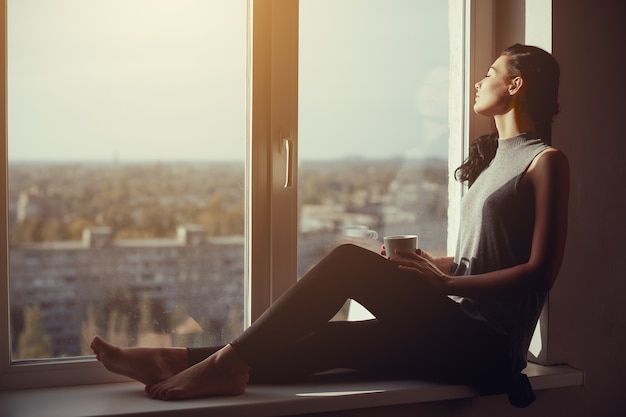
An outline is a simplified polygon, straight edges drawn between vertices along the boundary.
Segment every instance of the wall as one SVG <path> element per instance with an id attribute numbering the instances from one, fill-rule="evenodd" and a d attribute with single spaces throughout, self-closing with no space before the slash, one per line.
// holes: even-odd
<path id="1" fill-rule="evenodd" d="M 626 110 L 624 100 L 626 89 L 623 78 L 626 73 L 626 56 L 624 52 L 626 4 L 620 0 L 553 0 L 553 53 L 562 65 L 561 97 L 562 113 L 555 127 L 555 145 L 565 151 L 570 159 L 572 175 L 568 245 L 560 277 L 551 297 L 550 326 L 551 346 L 554 356 L 586 371 L 586 386 L 574 396 L 560 396 L 567 404 L 568 415 L 579 416 L 595 415 L 600 416 L 626 415 L 626 360 L 623 349 L 626 344 L 626 274 L 623 267 L 626 244 L 622 237 L 626 234 L 626 198 L 623 191 L 626 180 L 626 168 L 622 159 L 626 149 L 623 121 Z"/>
<path id="2" fill-rule="evenodd" d="M 550 313 L 550 355 L 552 360 L 562 361 L 585 371 L 585 387 L 538 391 L 536 402 L 526 409 L 515 409 L 509 406 L 504 396 L 489 397 L 451 402 L 418 405 L 344 413 L 343 416 L 476 416 L 495 415 L 518 416 L 594 416 L 610 417 L 626 415 L 626 302 L 626 275 L 624 264 L 626 257 L 626 197 L 624 192 L 626 181 L 626 128 L 623 122 L 626 118 L 626 55 L 625 50 L 626 30 L 622 22 L 626 16 L 626 3 L 621 0 L 553 0 L 553 37 L 552 52 L 561 64 L 562 74 L 560 95 L 561 113 L 555 124 L 554 144 L 568 155 L 571 167 L 571 188 L 568 244 L 560 276 L 551 294 Z"/>

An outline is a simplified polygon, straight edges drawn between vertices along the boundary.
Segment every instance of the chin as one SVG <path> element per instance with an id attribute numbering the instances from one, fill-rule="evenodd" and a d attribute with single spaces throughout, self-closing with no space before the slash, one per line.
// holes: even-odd
<path id="1" fill-rule="evenodd" d="M 481 107 L 476 104 L 474 104 L 473 109 L 474 112 L 479 115 L 489 117 L 494 117 L 495 113 L 494 115 L 493 109 Z"/>

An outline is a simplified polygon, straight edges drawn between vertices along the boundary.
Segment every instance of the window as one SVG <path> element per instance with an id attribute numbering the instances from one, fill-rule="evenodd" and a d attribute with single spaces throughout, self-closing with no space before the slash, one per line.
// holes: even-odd
<path id="1" fill-rule="evenodd" d="M 247 0 L 181 1 L 61 1 L 11 0 L 7 2 L 7 125 L 8 217 L 9 353 L 12 368 L 23 369 L 35 363 L 58 368 L 61 362 L 76 362 L 91 354 L 88 342 L 95 333 L 124 345 L 153 346 L 224 344 L 244 328 L 245 286 L 245 187 L 246 176 Z"/>
<path id="2" fill-rule="evenodd" d="M 300 0 L 299 21 L 299 71 L 298 106 L 299 204 L 298 275 L 302 275 L 339 243 L 354 243 L 379 253 L 383 235 L 418 233 L 421 247 L 436 255 L 445 255 L 447 250 L 448 164 L 449 123 L 448 118 L 449 52 L 448 2 L 392 0 L 388 1 L 324 0 Z"/>
<path id="3" fill-rule="evenodd" d="M 121 274 L 127 276 L 138 293 L 151 294 L 151 305 L 141 297 L 132 298 L 136 309 L 158 314 L 135 317 L 135 329 L 147 327 L 159 335 L 164 333 L 157 327 L 168 321 L 157 315 L 163 312 L 174 315 L 175 305 L 167 305 L 166 294 L 177 291 L 171 287 L 171 277 L 175 276 L 179 283 L 194 283 L 207 278 L 206 265 L 221 256 L 218 252 L 204 250 L 208 240 L 214 240 L 230 257 L 221 259 L 225 268 L 240 268 L 241 279 L 229 291 L 240 292 L 244 311 L 236 313 L 238 326 L 244 326 L 257 316 L 293 282 L 307 264 L 301 256 L 305 241 L 298 238 L 311 231 L 302 227 L 311 223 L 311 215 L 305 223 L 303 212 L 312 209 L 297 205 L 299 193 L 305 193 L 304 184 L 312 179 L 309 162 L 322 163 L 319 159 L 314 161 L 313 155 L 320 148 L 312 145 L 320 135 L 326 136 L 330 132 L 344 138 L 349 132 L 358 140 L 358 134 L 347 127 L 355 114 L 331 112 L 323 113 L 315 109 L 314 97 L 317 83 L 329 81 L 341 84 L 343 74 L 338 70 L 322 80 L 310 63 L 332 53 L 328 48 L 331 44 L 323 42 L 323 37 L 313 39 L 315 19 L 326 7 L 336 7 L 335 2 L 306 0 L 296 1 L 257 0 L 239 1 L 226 0 L 209 2 L 149 2 L 136 0 L 131 2 L 110 2 L 55 0 L 54 5 L 39 3 L 28 11 L 28 17 L 41 13 L 41 18 L 54 24 L 61 24 L 51 16 L 55 14 L 65 15 L 79 11 L 85 12 L 91 7 L 99 7 L 99 20 L 108 15 L 118 20 L 124 28 L 135 32 L 140 21 L 159 41 L 157 46 L 141 47 L 136 43 L 126 42 L 120 51 L 110 47 L 97 53 L 91 38 L 75 35 L 82 32 L 66 33 L 71 26 L 49 36 L 60 36 L 65 33 L 62 45 L 78 44 L 88 48 L 83 50 L 84 57 L 93 60 L 89 68 L 98 70 L 106 54 L 120 57 L 119 66 L 107 76 L 123 76 L 124 71 L 135 71 L 136 81 L 132 88 L 143 86 L 146 96 L 135 95 L 136 90 L 124 91 L 116 90 L 118 85 L 103 75 L 102 82 L 92 83 L 98 91 L 91 91 L 89 99 L 117 95 L 124 98 L 117 107 L 105 108 L 101 99 L 86 105 L 84 90 L 78 91 L 69 97 L 75 105 L 76 115 L 90 109 L 99 119 L 95 122 L 73 116 L 58 103 L 30 102 L 34 109 L 42 109 L 64 124 L 64 130 L 56 133 L 60 141 L 69 132 L 82 129 L 109 140 L 92 142 L 90 147 L 79 141 L 71 145 L 63 145 L 64 155 L 75 152 L 82 162 L 88 153 L 99 149 L 99 159 L 104 159 L 110 165 L 121 165 L 133 155 L 120 146 L 133 145 L 132 140 L 120 141 L 117 149 L 113 147 L 115 134 L 129 134 L 128 129 L 118 132 L 108 123 L 115 119 L 130 124 L 133 114 L 142 114 L 142 107 L 161 103 L 168 111 L 157 107 L 151 115 L 143 115 L 138 126 L 131 129 L 134 136 L 142 135 L 153 139 L 164 133 L 170 137 L 181 129 L 187 129 L 193 122 L 206 123 L 207 115 L 197 112 L 198 108 L 206 109 L 212 117 L 207 118 L 218 124 L 229 118 L 223 114 L 224 108 L 235 109 L 236 121 L 224 127 L 219 138 L 219 145 L 203 148 L 210 135 L 205 124 L 193 145 L 186 145 L 181 137 L 167 143 L 194 149 L 190 159 L 204 161 L 210 159 L 206 155 L 224 151 L 223 146 L 235 141 L 237 150 L 227 156 L 242 168 L 239 174 L 231 177 L 225 163 L 211 163 L 211 169 L 224 169 L 214 175 L 229 182 L 228 191 L 232 192 L 222 199 L 213 199 L 215 207 L 239 209 L 238 216 L 234 222 L 240 227 L 234 235 L 229 233 L 208 237 L 205 233 L 210 221 L 201 228 L 196 227 L 202 217 L 185 217 L 181 214 L 173 218 L 185 220 L 179 223 L 156 218 L 155 223 L 160 225 L 167 236 L 162 238 L 177 244 L 164 245 L 160 236 L 134 234 L 129 232 L 119 239 L 117 226 L 104 221 L 79 227 L 80 233 L 73 231 L 72 239 L 60 246 L 82 244 L 81 250 L 93 253 L 93 266 L 85 266 L 77 250 L 63 250 L 45 264 L 32 252 L 12 254 L 10 263 L 8 257 L 14 246 L 4 246 L 16 229 L 6 228 L 7 222 L 0 223 L 0 233 L 3 237 L 0 256 L 10 268 L 45 268 L 47 273 L 36 277 L 36 285 L 53 291 L 42 291 L 51 298 L 29 312 L 32 318 L 47 310 L 56 308 L 63 311 L 51 326 L 62 330 L 67 320 L 75 320 L 66 312 L 85 307 L 76 299 L 69 300 L 69 295 L 78 293 L 70 287 L 82 285 L 85 268 L 90 268 L 91 279 L 105 282 Z M 465 66 L 474 65 L 481 71 L 490 63 L 491 56 L 482 63 L 475 63 L 472 47 L 465 44 L 465 33 L 473 27 L 466 22 L 474 23 L 476 19 L 477 2 L 451 1 L 440 10 L 440 15 L 449 19 L 449 55 L 430 60 L 434 67 L 430 69 L 418 69 L 415 62 L 406 66 L 416 69 L 415 79 L 400 82 L 406 89 L 407 96 L 417 100 L 421 91 L 418 83 L 440 82 L 441 73 L 436 68 L 448 67 L 450 92 L 448 99 L 449 116 L 438 116 L 436 133 L 424 136 L 431 138 L 467 138 L 470 124 L 466 104 L 475 74 L 466 75 Z M 0 346 L 1 373 L 0 387 L 51 386 L 57 384 L 77 384 L 110 381 L 115 378 L 92 360 L 84 357 L 59 357 L 54 360 L 11 362 L 11 350 L 7 344 Z M 189 35 L 188 42 L 215 38 L 216 34 L 200 34 L 200 30 L 217 30 L 221 24 L 195 26 L 191 24 L 182 25 L 183 29 L 175 30 L 183 11 L 205 6 L 218 8 L 221 23 L 227 20 L 224 16 L 229 13 L 240 23 L 229 26 L 241 49 L 239 53 L 213 44 L 212 49 L 204 45 L 193 51 L 186 44 L 183 52 L 175 48 L 166 56 L 163 49 L 176 44 L 174 36 L 182 32 Z M 2 13 L 9 13 L 1 18 L 8 26 L 8 38 L 2 45 L 5 50 L 3 55 L 8 61 L 8 91 L 3 91 L 9 120 L 2 112 L 2 121 L 5 131 L 8 123 L 8 156 L 1 146 L 0 163 L 5 171 L 11 172 L 13 155 L 18 155 L 19 146 L 11 140 L 18 126 L 12 118 L 27 117 L 15 112 L 20 108 L 12 78 L 18 61 L 12 62 L 14 55 L 20 53 L 13 42 L 12 28 L 24 22 L 13 18 L 18 6 L 35 4 L 26 1 L 8 0 L 1 4 Z M 191 164 L 185 168 L 168 168 L 154 157 L 149 164 L 145 163 L 140 168 L 149 170 L 142 173 L 139 168 L 131 173 L 133 181 L 126 181 L 115 190 L 120 201 L 124 201 L 124 189 L 145 190 L 138 177 L 157 179 L 160 186 L 171 187 L 176 178 L 203 177 L 206 164 Z M 235 83 L 226 95 L 216 92 L 225 85 L 222 81 L 216 85 L 210 77 L 201 77 L 198 86 L 205 94 L 196 95 L 191 107 L 178 95 L 174 101 L 162 101 L 165 94 L 173 94 L 184 90 L 193 92 L 195 89 L 186 85 L 187 79 L 200 73 L 207 74 L 216 68 L 204 68 L 197 62 L 206 54 L 222 53 L 222 59 L 211 61 L 225 73 L 238 74 L 240 82 Z M 392 230 L 394 226 L 380 221 L 381 208 L 376 199 L 393 198 L 390 194 L 372 195 L 356 191 L 350 195 L 351 202 L 370 201 L 374 206 L 356 204 L 352 206 L 363 208 L 363 212 L 336 228 L 330 239 L 343 238 L 343 226 L 364 226 L 375 229 L 381 235 Z M 440 207 L 438 213 L 447 219 L 448 239 L 447 248 L 454 241 L 458 214 L 458 200 L 463 188 L 453 181 L 447 181 L 447 206 Z M 55 174 L 48 177 L 49 184 L 59 184 L 58 178 L 63 178 L 65 184 L 77 184 L 79 177 L 92 179 L 94 185 L 105 183 L 108 178 L 76 162 L 71 171 L 60 172 L 59 164 L 51 164 Z M 36 205 L 29 204 L 30 194 L 21 201 L 18 193 L 13 195 L 13 186 L 1 188 L 0 197 L 9 203 L 0 207 L 4 219 L 16 219 L 20 200 L 24 216 L 36 216 Z M 388 7 L 398 7 L 409 12 L 422 3 L 410 1 L 375 1 L 359 2 L 344 0 L 338 8 L 352 7 L 352 12 L 361 8 L 371 11 L 378 7 L 383 11 Z M 444 141 L 449 148 L 435 155 L 448 163 L 448 173 L 462 161 L 464 145 L 461 140 Z M 133 220 L 150 218 L 156 214 L 146 211 L 140 214 L 134 212 L 125 219 L 123 214 L 102 213 L 101 219 Z M 399 52 L 409 58 L 412 51 L 397 49 L 373 48 L 372 52 L 389 54 L 387 64 L 395 63 Z M 170 160 L 182 158 L 171 148 L 162 149 L 162 142 L 154 140 L 145 151 L 162 151 Z M 389 175 L 399 178 L 413 168 L 410 159 L 404 156 L 396 160 L 401 166 Z M 122 265 L 110 262 L 111 255 L 106 255 L 107 251 L 124 246 L 124 256 L 129 263 Z M 139 66 L 136 55 L 146 56 L 154 47 L 159 49 L 154 57 L 156 64 L 148 68 Z M 415 30 L 410 25 L 398 26 L 385 23 L 394 33 L 385 33 L 386 42 L 401 35 L 401 30 Z M 193 314 L 182 313 L 182 318 L 190 317 L 193 321 L 185 320 L 175 321 L 183 327 L 195 328 L 194 321 L 204 329 L 206 325 Z M 339 21 L 324 20 L 324 24 L 335 24 L 335 28 L 348 28 L 353 13 L 337 14 L 337 19 L 346 19 L 346 26 Z M 0 326 L 1 333 L 8 336 L 17 327 L 11 323 L 4 312 Z M 446 251 L 446 242 L 425 239 L 421 242 L 431 250 Z M 69 94 L 59 83 L 45 84 L 49 79 L 41 81 L 41 87 L 57 89 L 53 98 Z M 331 115 L 338 118 L 339 125 L 315 126 L 315 118 L 328 119 Z M 208 191 L 204 189 L 204 195 L 192 194 L 187 202 L 192 205 L 206 203 Z M 19 179 L 26 181 L 35 173 L 27 169 L 18 174 L 9 175 L 9 182 Z M 88 305 L 79 324 L 89 327 L 94 321 L 89 319 L 94 307 Z M 9 299 L 8 285 L 11 278 L 3 275 L 3 284 L 0 288 L 0 298 Z M 77 67 L 72 67 L 75 77 L 71 82 L 84 81 L 86 74 Z M 44 49 L 43 56 L 49 64 L 62 55 L 53 55 L 51 49 Z M 127 326 L 119 315 L 112 322 L 119 324 L 111 326 L 114 332 Z M 399 123 L 378 134 L 395 134 L 402 129 Z M 235 194 L 244 199 L 243 208 L 227 199 Z M 148 78 L 160 73 L 161 83 L 148 84 Z M 147 195 L 163 193 L 161 188 L 145 189 Z M 215 107 L 207 98 L 213 94 L 221 99 Z M 46 229 L 50 233 L 61 228 L 59 224 L 49 224 Z M 191 19 L 206 20 L 205 14 L 191 13 Z M 165 123 L 175 115 L 179 124 L 172 127 Z M 88 31 L 90 27 L 86 20 L 70 25 L 84 25 L 81 30 Z M 162 205 L 174 204 L 165 195 L 158 203 Z M 157 29 L 153 24 L 163 15 L 168 16 Z M 25 33 L 25 41 L 34 42 L 33 33 Z M 137 245 L 139 239 L 151 239 L 150 244 Z M 370 77 L 384 79 L 384 73 L 372 73 Z M 37 127 L 24 122 L 24 129 L 33 130 Z M 181 247 L 186 247 L 184 255 L 186 262 L 181 262 Z M 95 290 L 84 285 L 80 294 Z M 70 270 L 63 270 L 69 262 L 77 266 Z M 171 76 L 176 80 L 176 85 L 165 83 Z M 414 135 L 423 135 L 424 130 L 412 130 Z M 112 13 L 113 7 L 122 7 L 120 13 Z M 27 155 L 34 149 L 32 144 L 22 155 Z M 11 311 L 11 315 L 23 313 L 26 309 Z M 176 78 L 173 71 L 182 71 L 184 75 Z M 489 15 L 494 6 L 490 5 L 488 11 L 478 12 Z M 398 152 L 406 143 L 397 142 Z M 15 290 L 18 284 L 11 283 L 11 291 Z M 168 323 L 167 332 L 171 333 L 173 327 Z M 395 17 L 381 14 L 380 19 Z M 300 194 L 300 201 L 305 202 L 306 196 Z M 355 65 L 364 65 L 362 61 L 355 60 Z M 116 177 L 111 177 L 109 183 L 115 183 Z M 445 31 L 446 24 L 436 29 Z M 33 371 L 38 376 L 33 384 Z M 64 356 L 66 352 L 60 352 L 54 356 Z M 239 248 L 234 251 L 225 249 L 230 247 Z M 247 275 L 253 277 L 248 281 L 244 280 Z M 423 232 L 416 225 L 418 235 Z M 150 125 L 152 130 L 141 130 Z M 332 126 L 337 126 L 337 132 L 332 131 Z M 63 285 L 54 285 L 60 279 Z M 355 81 L 347 77 L 344 82 Z M 300 242 L 300 255 L 296 250 Z M 103 24 L 96 20 L 92 25 Z M 33 122 L 35 115 L 28 115 Z M 107 82 L 110 88 L 102 88 Z M 212 213 L 203 219 L 211 219 Z M 172 13 L 172 8 L 176 8 L 177 13 Z M 327 129 L 315 131 L 318 127 Z M 44 7 L 50 8 L 46 14 Z M 33 68 L 25 68 L 34 73 Z M 197 343 L 207 343 L 202 339 Z M 135 155 L 142 153 L 140 148 Z M 447 211 L 444 216 L 440 210 Z M 125 300 L 123 295 L 117 299 Z M 12 343 L 17 335 L 13 334 Z M 185 226 L 177 230 L 178 225 Z"/>

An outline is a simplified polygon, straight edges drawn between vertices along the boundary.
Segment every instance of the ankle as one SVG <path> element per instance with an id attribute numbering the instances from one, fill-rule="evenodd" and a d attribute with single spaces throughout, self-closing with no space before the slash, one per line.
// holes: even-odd
<path id="1" fill-rule="evenodd" d="M 250 369 L 249 365 L 247 363 L 236 351 L 230 344 L 216 352 L 215 358 L 215 364 L 217 368 L 221 373 L 230 374 L 234 373 L 239 374 L 248 374 Z"/>
<path id="2" fill-rule="evenodd" d="M 189 367 L 188 358 L 188 352 L 186 348 L 175 347 L 173 348 L 168 348 L 162 351 L 161 356 L 163 361 L 165 365 L 171 369 L 173 373 L 178 373 Z"/>

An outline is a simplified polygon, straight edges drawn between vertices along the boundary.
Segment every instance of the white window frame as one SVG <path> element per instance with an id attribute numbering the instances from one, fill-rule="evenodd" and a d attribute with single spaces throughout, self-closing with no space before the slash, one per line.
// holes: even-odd
<path id="1" fill-rule="evenodd" d="M 247 325 L 258 317 L 297 279 L 297 186 L 297 170 L 294 165 L 297 159 L 298 102 L 298 0 L 253 0 L 251 5 L 252 17 L 251 61 L 251 108 L 249 132 L 248 171 L 247 177 L 249 194 L 247 207 L 251 208 L 246 230 L 250 231 L 248 258 L 249 272 L 252 276 L 246 304 L 249 308 Z"/>
<path id="2" fill-rule="evenodd" d="M 251 278 L 246 291 L 246 325 L 250 324 L 297 279 L 297 170 L 294 163 L 297 159 L 298 117 L 298 0 L 248 0 L 249 25 L 248 34 L 248 108 L 246 181 L 247 185 L 246 272 Z M 450 136 L 450 140 L 449 165 L 451 174 L 464 158 L 470 138 L 489 127 L 486 121 L 474 116 L 471 107 L 474 83 L 495 58 L 496 0 L 449 0 L 451 36 L 450 87 Z M 4 202 L 0 208 L 0 265 L 6 265 L 0 275 L 0 297 L 3 307 L 0 315 L 0 370 L 0 390 L 124 381 L 128 379 L 108 372 L 92 358 L 40 361 L 14 365 L 10 361 L 8 289 L 8 207 Z M 0 52 L 2 63 L 0 70 L 0 95 L 3 99 L 0 124 L 4 139 L 0 149 L 0 170 L 3 184 L 0 188 L 0 201 L 7 202 L 7 123 L 6 0 L 0 0 Z M 449 187 L 448 253 L 453 253 L 459 222 L 459 207 L 464 188 L 450 176 Z M 551 0 L 525 0 L 536 13 L 545 16 L 546 4 L 551 8 Z"/>

